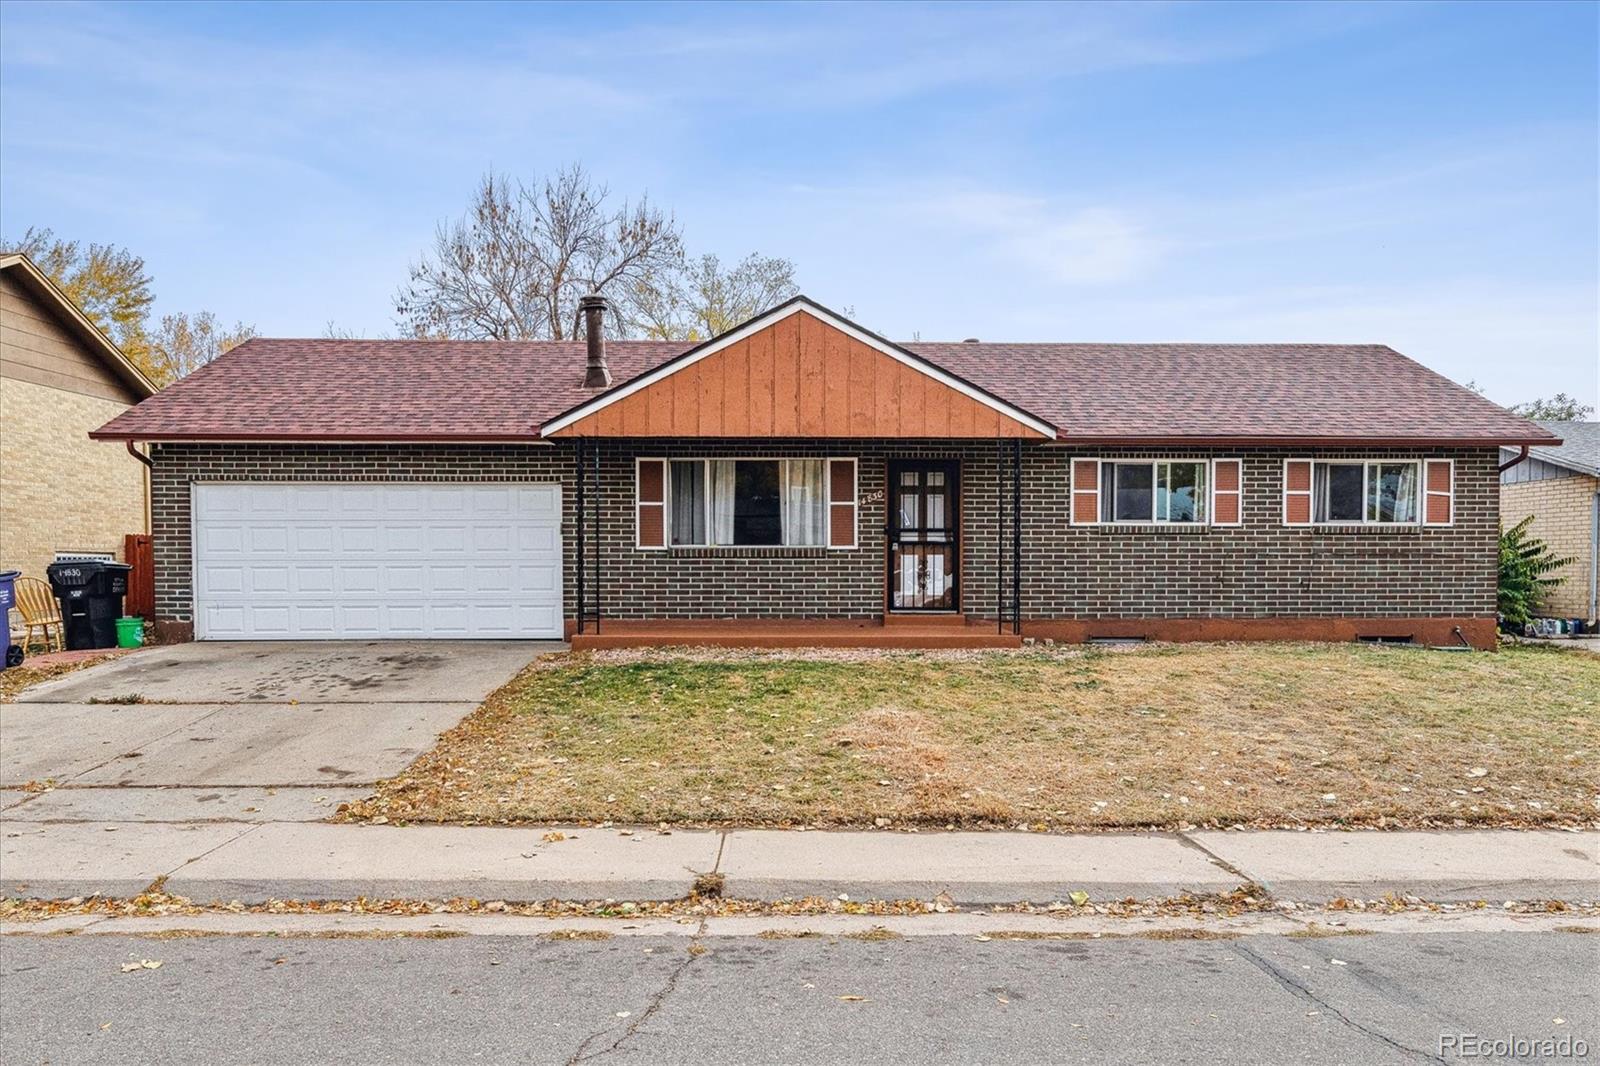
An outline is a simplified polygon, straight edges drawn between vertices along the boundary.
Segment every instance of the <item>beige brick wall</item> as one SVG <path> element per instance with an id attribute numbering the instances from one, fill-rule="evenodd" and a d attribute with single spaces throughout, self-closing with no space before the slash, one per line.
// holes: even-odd
<path id="1" fill-rule="evenodd" d="M 145 468 L 126 453 L 122 444 L 92 441 L 86 435 L 126 409 L 126 403 L 0 376 L 0 569 L 16 569 L 43 579 L 44 569 L 58 550 L 115 551 L 120 560 L 124 534 L 146 532 Z"/>
<path id="2" fill-rule="evenodd" d="M 1529 532 L 1547 543 L 1555 555 L 1573 557 L 1575 561 L 1556 573 L 1563 580 L 1539 610 L 1546 616 L 1593 618 L 1590 585 L 1594 495 L 1600 480 L 1592 477 L 1574 477 L 1506 484 L 1501 485 L 1502 522 L 1508 528 L 1530 514 L 1535 516 Z"/>

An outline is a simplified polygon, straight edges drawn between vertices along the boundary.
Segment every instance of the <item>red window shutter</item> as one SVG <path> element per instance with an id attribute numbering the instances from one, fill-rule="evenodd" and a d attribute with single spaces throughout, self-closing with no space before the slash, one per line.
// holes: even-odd
<path id="1" fill-rule="evenodd" d="M 1242 461 L 1238 459 L 1217 459 L 1213 461 L 1212 492 L 1212 524 L 1228 526 L 1239 525 L 1242 519 Z"/>
<path id="2" fill-rule="evenodd" d="M 658 459 L 639 459 L 637 463 L 636 508 L 637 544 L 638 548 L 657 549 L 666 547 L 665 507 L 666 491 L 666 461 Z"/>
<path id="3" fill-rule="evenodd" d="M 1096 459 L 1075 459 L 1072 464 L 1071 518 L 1072 524 L 1079 525 L 1095 524 L 1099 521 L 1100 507 L 1100 462 Z"/>
<path id="4" fill-rule="evenodd" d="M 857 547 L 858 506 L 857 501 L 857 462 L 853 459 L 829 459 L 828 493 L 829 505 L 828 546 L 839 550 Z"/>
<path id="5" fill-rule="evenodd" d="M 1284 524 L 1289 525 L 1306 525 L 1312 522 L 1312 462 L 1308 460 L 1287 460 L 1285 464 L 1284 487 Z"/>
<path id="6" fill-rule="evenodd" d="M 1453 460 L 1425 460 L 1425 493 L 1424 524 L 1432 526 L 1450 525 L 1453 520 Z"/>

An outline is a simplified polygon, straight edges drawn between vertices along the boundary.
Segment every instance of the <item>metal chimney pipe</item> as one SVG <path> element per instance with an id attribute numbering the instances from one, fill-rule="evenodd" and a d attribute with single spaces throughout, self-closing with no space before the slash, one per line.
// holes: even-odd
<path id="1" fill-rule="evenodd" d="M 590 294 L 579 298 L 578 309 L 584 319 L 587 347 L 586 370 L 584 382 L 584 388 L 605 388 L 611 385 L 611 375 L 606 361 L 603 319 L 609 307 L 608 301 L 600 294 Z"/>

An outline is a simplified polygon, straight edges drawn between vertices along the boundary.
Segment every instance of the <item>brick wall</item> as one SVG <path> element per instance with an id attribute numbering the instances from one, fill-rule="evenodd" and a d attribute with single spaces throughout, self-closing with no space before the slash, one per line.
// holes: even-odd
<path id="1" fill-rule="evenodd" d="M 1555 573 L 1562 581 L 1540 608 L 1540 614 L 1555 617 L 1595 618 L 1590 593 L 1594 498 L 1600 480 L 1593 477 L 1575 476 L 1562 478 L 1503 484 L 1500 489 L 1503 522 L 1508 528 L 1530 515 L 1535 516 L 1529 528 L 1531 534 L 1547 543 L 1555 556 L 1574 558 L 1573 562 Z"/>
<path id="2" fill-rule="evenodd" d="M 631 439 L 601 444 L 601 610 L 614 618 L 873 617 L 884 611 L 886 476 L 889 457 L 957 459 L 961 464 L 962 603 L 968 614 L 994 618 L 997 576 L 1010 588 L 1009 480 L 997 488 L 997 472 L 1010 473 L 995 443 L 838 441 L 814 448 L 768 441 L 676 443 Z M 1456 459 L 1456 522 L 1452 527 L 1397 531 L 1288 529 L 1281 522 L 1282 461 L 1290 452 L 1229 450 L 1227 456 L 1244 456 L 1244 523 L 1238 527 L 1183 531 L 1069 526 L 1069 461 L 1076 454 L 1122 459 L 1156 452 L 1023 448 L 1023 614 L 1034 631 L 1070 638 L 1095 635 L 1083 626 L 1108 620 L 1221 619 L 1240 624 L 1289 618 L 1486 619 L 1492 635 L 1499 494 L 1493 449 L 1430 451 L 1427 455 Z M 634 548 L 634 459 L 638 457 L 859 457 L 860 523 L 857 549 L 693 549 L 645 552 Z M 570 446 L 439 447 L 441 446 L 158 445 L 153 494 L 158 616 L 186 621 L 190 618 L 189 483 L 195 480 L 561 480 L 564 484 L 567 615 L 575 606 L 574 463 Z M 1419 453 L 1366 450 L 1320 454 L 1413 457 Z M 1003 532 L 995 523 L 997 491 L 1009 510 Z M 1203 458 L 1212 453 L 1189 449 L 1166 456 Z"/>
<path id="3" fill-rule="evenodd" d="M 145 473 L 142 465 L 127 454 L 123 444 L 93 441 L 86 435 L 126 409 L 127 403 L 6 377 L 0 380 L 0 567 L 42 579 L 56 551 L 79 550 L 114 553 L 120 560 L 124 535 L 145 531 Z"/>

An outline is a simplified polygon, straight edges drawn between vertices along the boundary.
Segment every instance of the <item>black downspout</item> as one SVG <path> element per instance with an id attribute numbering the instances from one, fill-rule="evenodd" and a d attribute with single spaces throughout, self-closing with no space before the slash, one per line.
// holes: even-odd
<path id="1" fill-rule="evenodd" d="M 996 532 L 997 552 L 996 599 L 997 633 L 1003 634 L 1005 623 L 1004 594 L 1004 438 L 997 440 L 996 497 Z"/>
<path id="2" fill-rule="evenodd" d="M 603 544 L 601 533 L 602 505 L 600 459 L 600 449 L 598 441 L 593 449 L 594 493 L 594 570 L 595 605 L 594 618 L 596 634 L 601 632 L 601 606 L 602 600 L 601 571 Z"/>
<path id="3" fill-rule="evenodd" d="M 579 634 L 584 633 L 585 590 L 585 501 L 584 497 L 585 483 L 585 473 L 583 447 L 583 437 L 578 437 L 576 441 L 577 468 L 576 491 L 576 541 L 577 563 L 576 567 L 577 589 L 576 629 Z"/>
<path id="4" fill-rule="evenodd" d="M 1022 443 L 1020 438 L 1013 438 L 1013 565 L 1012 575 L 1013 585 L 1013 632 L 1020 637 L 1021 629 L 1021 542 L 1022 536 L 1021 513 L 1022 494 L 1021 483 L 1021 465 Z"/>

